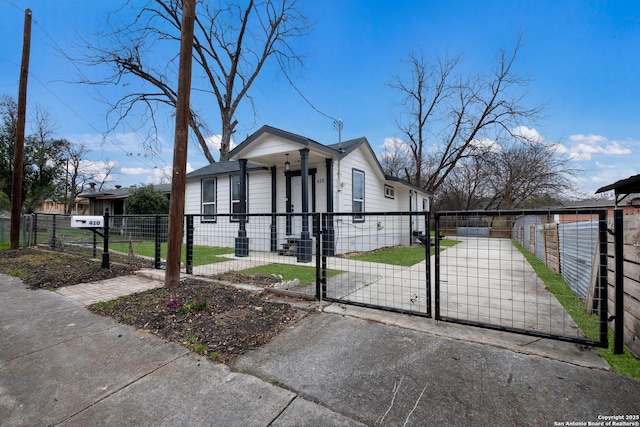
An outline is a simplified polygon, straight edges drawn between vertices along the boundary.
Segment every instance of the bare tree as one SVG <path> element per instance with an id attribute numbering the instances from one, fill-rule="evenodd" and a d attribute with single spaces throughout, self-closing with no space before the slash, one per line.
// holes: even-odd
<path id="1" fill-rule="evenodd" d="M 412 175 L 414 160 L 413 153 L 405 142 L 396 138 L 388 138 L 383 145 L 383 150 L 380 154 L 379 157 L 381 165 L 385 174 L 402 178 L 408 181 L 412 181 L 413 176 Z"/>
<path id="2" fill-rule="evenodd" d="M 434 202 L 434 206 L 435 210 L 472 210 L 482 208 L 481 202 L 489 196 L 489 187 L 484 177 L 483 163 L 480 156 L 474 156 L 462 162 L 459 162 L 442 183 L 436 196 Z"/>
<path id="3" fill-rule="evenodd" d="M 85 189 L 85 185 L 89 183 L 92 178 L 91 175 L 86 172 L 82 169 L 82 164 L 88 152 L 87 148 L 82 144 L 77 145 L 70 145 L 67 149 L 66 181 L 65 184 L 65 194 L 66 214 L 72 214 L 76 199 Z"/>
<path id="4" fill-rule="evenodd" d="M 484 209 L 514 209 L 538 207 L 547 204 L 549 200 L 559 200 L 570 188 L 569 178 L 574 172 L 568 165 L 568 159 L 560 155 L 554 148 L 554 144 L 547 144 L 543 142 L 517 138 L 514 143 L 490 153 L 482 159 L 483 167 L 483 181 L 487 184 L 491 197 L 484 202 Z"/>
<path id="5" fill-rule="evenodd" d="M 411 182 L 433 192 L 439 188 L 461 160 L 478 154 L 484 148 L 477 143 L 484 138 L 491 138 L 504 131 L 508 133 L 523 121 L 533 119 L 540 111 L 540 107 L 528 107 L 524 105 L 524 95 L 516 90 L 528 83 L 524 78 L 514 74 L 512 69 L 519 47 L 519 41 L 510 55 L 503 50 L 498 54 L 496 68 L 487 76 L 478 75 L 465 77 L 456 73 L 460 61 L 458 57 L 437 61 L 434 65 L 427 62 L 422 55 L 411 54 L 408 61 L 408 72 L 405 76 L 400 74 L 388 85 L 401 95 L 401 112 L 396 120 L 399 129 L 412 154 L 411 173 L 404 172 L 411 177 Z"/>
<path id="6" fill-rule="evenodd" d="M 434 204 L 437 210 L 514 209 L 533 208 L 550 205 L 562 198 L 570 188 L 570 178 L 576 171 L 568 166 L 568 158 L 555 151 L 555 144 L 550 144 L 540 140 L 519 137 L 506 140 L 501 144 L 495 143 L 481 154 L 472 156 L 460 161 L 443 182 L 438 191 Z"/>
<path id="7" fill-rule="evenodd" d="M 200 0 L 195 24 L 194 47 L 194 92 L 212 95 L 218 108 L 221 134 L 220 160 L 227 160 L 232 136 L 238 123 L 236 113 L 241 102 L 248 100 L 254 108 L 249 91 L 265 64 L 273 58 L 284 69 L 301 64 L 301 60 L 290 44 L 293 39 L 305 35 L 309 27 L 306 18 L 298 11 L 297 0 Z M 177 72 L 182 6 L 182 0 L 151 0 L 138 10 L 135 21 L 124 25 L 112 24 L 109 34 L 101 35 L 101 43 L 88 45 L 90 53 L 82 61 L 90 65 L 111 67 L 111 74 L 101 81 L 85 81 L 85 83 L 114 85 L 129 84 L 138 87 L 117 100 L 110 110 L 110 117 L 115 116 L 111 129 L 119 125 L 127 116 L 141 111 L 151 124 L 151 134 L 146 146 L 153 150 L 158 132 L 157 110 L 163 105 L 175 108 L 177 99 Z M 207 140 L 212 126 L 207 118 L 192 109 L 188 123 L 209 163 L 215 162 Z M 168 52 L 167 56 L 159 58 L 160 52 Z"/>

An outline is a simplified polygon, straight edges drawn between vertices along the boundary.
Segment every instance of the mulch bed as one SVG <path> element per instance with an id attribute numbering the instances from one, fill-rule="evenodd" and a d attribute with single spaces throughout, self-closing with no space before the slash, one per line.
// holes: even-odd
<path id="1" fill-rule="evenodd" d="M 88 308 L 93 312 L 114 318 L 118 322 L 130 325 L 142 332 L 152 333 L 167 340 L 183 344 L 193 351 L 220 362 L 229 363 L 245 352 L 263 345 L 279 332 L 292 325 L 305 314 L 288 304 L 274 300 L 264 293 L 249 292 L 213 282 L 188 279 L 175 289 L 160 288 L 119 298 L 113 301 L 97 303 Z M 152 267 L 151 262 L 133 257 L 112 257 L 111 269 L 102 269 L 100 261 L 64 252 L 54 252 L 32 248 L 0 251 L 0 273 L 18 276 L 30 287 L 54 290 L 61 287 L 133 274 L 137 269 Z M 220 276 L 226 281 L 269 287 L 276 278 L 270 276 L 234 274 Z"/>
<path id="2" fill-rule="evenodd" d="M 111 302 L 95 304 L 89 308 L 97 313 L 113 317 L 116 321 L 134 326 L 143 332 L 149 332 L 171 341 L 181 343 L 195 352 L 220 362 L 229 363 L 238 356 L 249 350 L 257 348 L 266 343 L 279 332 L 296 321 L 299 316 L 296 309 L 289 304 L 273 301 L 263 294 L 254 293 L 219 284 L 194 280 L 184 281 L 177 289 L 156 289 L 120 298 Z"/>
<path id="3" fill-rule="evenodd" d="M 52 289 L 83 283 L 107 279 L 125 275 L 129 275 L 140 269 L 152 267 L 153 262 L 135 257 L 120 257 L 111 255 L 110 269 L 103 269 L 101 261 L 84 256 L 61 252 L 55 252 L 33 248 L 20 248 L 22 249 L 0 251 L 0 272 L 22 278 L 23 282 L 33 288 Z"/>

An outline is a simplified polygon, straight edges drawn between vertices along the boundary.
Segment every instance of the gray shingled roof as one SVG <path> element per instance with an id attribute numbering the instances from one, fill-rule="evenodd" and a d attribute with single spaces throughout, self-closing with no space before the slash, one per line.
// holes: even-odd
<path id="1" fill-rule="evenodd" d="M 300 144 L 304 146 L 312 147 L 319 150 L 341 159 L 364 144 L 368 148 L 376 162 L 378 167 L 383 173 L 386 180 L 400 183 L 415 190 L 429 194 L 431 193 L 424 189 L 409 183 L 400 178 L 384 174 L 376 155 L 365 137 L 361 137 L 334 144 L 325 145 L 306 137 L 282 130 L 268 125 L 265 125 L 251 135 L 229 153 L 230 157 L 235 156 L 264 133 L 269 133 Z M 187 180 L 199 179 L 221 175 L 226 175 L 239 172 L 239 165 L 237 161 L 231 161 L 227 162 L 220 162 L 214 163 L 192 172 L 186 176 Z M 257 165 L 247 164 L 248 171 L 255 170 L 266 169 Z"/>
<path id="2" fill-rule="evenodd" d="M 80 194 L 79 193 L 79 197 L 90 198 L 108 196 L 120 197 L 125 198 L 133 191 L 141 187 L 134 186 L 132 187 L 110 188 L 94 191 L 86 191 Z M 154 187 L 168 194 L 172 193 L 171 192 L 171 184 L 157 184 L 159 185 L 154 185 Z"/>
<path id="3" fill-rule="evenodd" d="M 226 161 L 224 162 L 218 162 L 207 165 L 186 175 L 186 179 L 189 180 L 199 179 L 217 176 L 234 174 L 239 172 L 239 161 Z M 248 163 L 247 166 L 247 171 L 249 172 L 257 170 L 264 170 L 264 167 Z"/>

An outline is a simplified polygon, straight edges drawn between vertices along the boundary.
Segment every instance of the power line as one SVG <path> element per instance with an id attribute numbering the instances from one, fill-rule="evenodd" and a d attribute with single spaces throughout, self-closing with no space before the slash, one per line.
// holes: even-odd
<path id="1" fill-rule="evenodd" d="M 64 52 L 64 51 L 52 36 L 36 21 L 35 22 L 36 26 L 40 29 L 53 44 L 53 48 L 73 65 L 76 70 L 86 81 L 90 81 L 84 73 L 73 60 L 70 60 Z M 133 157 L 131 153 L 121 147 L 114 141 L 109 138 L 97 129 L 76 112 L 62 100 L 61 101 L 93 129 L 97 132 L 103 134 L 103 138 L 108 142 L 112 144 L 127 154 L 128 157 Z M 101 93 L 95 85 L 90 85 L 98 95 L 101 100 L 106 103 L 110 103 L 102 93 Z M 129 126 L 133 133 L 137 135 L 141 140 L 145 140 L 124 118 L 122 121 Z M 154 157 L 161 162 L 165 166 L 167 166 L 166 162 L 158 156 Z M 143 164 L 152 168 L 157 167 L 154 164 L 150 165 L 140 160 L 139 161 Z M 60 99 L 57 95 L 53 95 Z"/>
<path id="2" fill-rule="evenodd" d="M 23 9 L 18 6 L 7 0 L 3 0 L 4 2 L 20 11 L 23 13 L 25 12 L 25 9 Z"/>
<path id="3" fill-rule="evenodd" d="M 282 62 L 281 58 L 276 56 L 282 72 L 287 80 L 291 86 L 310 107 L 319 114 L 323 116 L 332 120 L 334 126 L 337 126 L 341 131 L 342 127 L 342 119 L 337 119 L 323 112 L 316 107 L 298 88 L 293 82 L 289 76 L 283 63 Z"/>
<path id="4" fill-rule="evenodd" d="M 128 157 L 134 158 L 133 153 L 126 150 L 115 141 L 96 128 L 93 124 L 88 121 L 67 103 L 37 76 L 30 72 L 28 73 L 40 83 L 43 88 L 44 88 L 82 121 L 97 133 L 103 135 L 104 140 L 123 152 Z M 34 20 L 35 25 L 40 29 L 53 45 L 49 45 L 65 58 L 68 59 L 63 50 L 56 41 L 37 20 Z M 138 162 L 152 169 L 158 168 L 155 164 L 150 164 L 144 161 L 139 157 L 135 157 Z M 74 61 L 70 61 L 75 69 L 80 73 L 85 80 L 90 81 L 87 77 Z M 94 86 L 92 86 L 94 90 L 102 101 L 108 103 L 106 97 Z M 23 9 L 8 0 L 2 0 L 7 4 L 24 13 L 25 9 Z M 141 140 L 145 140 L 133 127 L 128 124 L 126 120 L 122 121 L 128 125 L 132 132 L 138 136 Z M 155 159 L 159 161 L 162 165 L 167 166 L 167 164 L 160 156 L 154 155 Z M 20 67 L 16 63 L 6 58 L 0 57 L 7 62 Z"/>

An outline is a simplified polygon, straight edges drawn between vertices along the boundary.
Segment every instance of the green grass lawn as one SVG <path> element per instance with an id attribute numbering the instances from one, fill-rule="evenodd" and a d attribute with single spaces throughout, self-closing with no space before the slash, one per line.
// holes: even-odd
<path id="1" fill-rule="evenodd" d="M 513 240 L 513 243 L 524 256 L 537 274 L 547 287 L 551 291 L 587 337 L 594 340 L 599 340 L 600 324 L 598 315 L 586 313 L 585 304 L 568 286 L 561 275 L 554 272 L 541 261 Z M 608 363 L 613 371 L 620 374 L 640 379 L 640 360 L 636 359 L 625 347 L 623 355 L 615 355 L 613 351 L 614 340 L 612 330 L 608 328 L 609 347 L 596 349 L 599 353 Z"/>
<path id="2" fill-rule="evenodd" d="M 286 264 L 274 263 L 239 271 L 239 273 L 251 275 L 260 274 L 267 276 L 274 274 L 282 276 L 283 280 L 288 281 L 298 279 L 301 286 L 317 282 L 316 281 L 316 267 L 310 267 Z M 343 272 L 338 270 L 327 269 L 327 277 L 332 277 Z"/>
<path id="3" fill-rule="evenodd" d="M 230 259 L 219 255 L 235 253 L 233 248 L 204 246 L 194 245 L 193 254 L 193 265 L 196 266 L 225 261 Z M 132 243 L 134 254 L 153 258 L 155 255 L 155 243 L 150 241 L 136 242 Z M 109 245 L 110 250 L 126 253 L 129 251 L 129 243 L 115 243 Z M 167 253 L 167 243 L 161 243 L 161 258 L 166 259 Z M 181 262 L 186 262 L 186 245 L 182 245 L 181 258 Z"/>
<path id="4" fill-rule="evenodd" d="M 417 263 L 425 260 L 425 247 L 420 244 L 415 246 L 399 246 L 386 249 L 367 252 L 361 254 L 353 257 L 351 259 L 363 261 L 382 263 L 403 266 L 411 266 Z M 441 251 L 445 248 L 453 246 L 460 241 L 449 239 L 442 239 L 440 242 Z M 432 256 L 435 252 L 435 248 L 431 247 L 430 252 Z"/>

